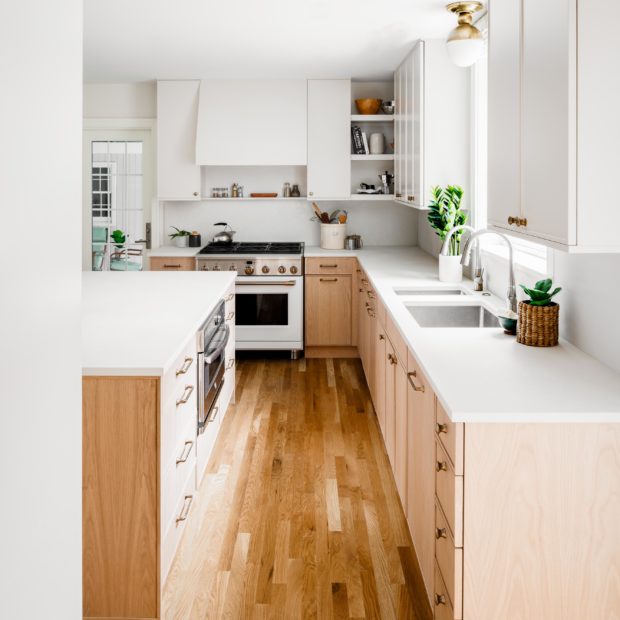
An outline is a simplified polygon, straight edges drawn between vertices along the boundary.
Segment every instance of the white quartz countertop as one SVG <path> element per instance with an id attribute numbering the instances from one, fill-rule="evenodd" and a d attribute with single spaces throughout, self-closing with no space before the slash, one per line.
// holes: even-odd
<path id="1" fill-rule="evenodd" d="M 323 250 L 307 246 L 305 256 L 356 256 L 410 349 L 415 355 L 433 389 L 454 422 L 620 422 L 620 375 L 562 339 L 558 346 L 549 348 L 530 347 L 519 344 L 514 336 L 505 335 L 502 328 L 421 328 L 393 289 L 451 287 L 437 280 L 437 260 L 418 248 L 370 247 L 352 252 Z M 481 303 L 491 309 L 506 308 L 506 302 L 496 297 L 483 297 L 480 292 L 458 298 L 458 303 Z M 420 303 L 439 305 L 450 303 L 446 298 L 419 296 Z M 472 281 L 464 280 L 462 285 L 472 290 Z"/>
<path id="2" fill-rule="evenodd" d="M 182 351 L 195 336 L 196 332 L 234 281 L 235 274 L 222 272 L 84 272 L 82 286 L 82 375 L 113 376 L 117 375 L 162 376 Z"/>

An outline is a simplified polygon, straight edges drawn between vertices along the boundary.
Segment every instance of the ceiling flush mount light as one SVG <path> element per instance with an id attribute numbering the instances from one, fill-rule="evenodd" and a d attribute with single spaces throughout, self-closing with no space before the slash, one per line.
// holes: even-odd
<path id="1" fill-rule="evenodd" d="M 455 2 L 448 5 L 446 8 L 458 16 L 458 25 L 455 29 L 451 31 L 447 40 L 447 49 L 449 57 L 457 66 L 466 67 L 475 63 L 482 53 L 484 45 L 482 35 L 478 29 L 472 25 L 473 18 L 473 14 L 484 7 L 480 2 Z"/>

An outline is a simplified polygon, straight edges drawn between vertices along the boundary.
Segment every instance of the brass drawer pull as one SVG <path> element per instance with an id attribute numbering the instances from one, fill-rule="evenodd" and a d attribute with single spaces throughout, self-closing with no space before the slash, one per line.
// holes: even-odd
<path id="1" fill-rule="evenodd" d="M 447 538 L 447 532 L 446 528 L 436 528 L 436 530 L 435 535 L 436 539 Z"/>
<path id="2" fill-rule="evenodd" d="M 183 449 L 181 454 L 176 461 L 176 465 L 178 465 L 186 462 L 189 457 L 193 445 L 193 441 L 186 441 Z"/>
<path id="3" fill-rule="evenodd" d="M 214 406 L 208 418 L 207 419 L 207 423 L 211 423 L 211 422 L 215 421 L 216 418 L 219 411 L 219 405 L 215 405 L 217 406 Z"/>
<path id="4" fill-rule="evenodd" d="M 436 464 L 436 470 L 437 472 L 444 471 L 448 471 L 448 465 L 446 461 L 437 461 Z"/>
<path id="5" fill-rule="evenodd" d="M 338 278 L 320 278 L 320 282 L 337 282 L 338 280 Z"/>
<path id="6" fill-rule="evenodd" d="M 363 288 L 359 288 L 359 292 L 361 293 L 365 290 Z"/>
<path id="7" fill-rule="evenodd" d="M 363 283 L 367 285 L 368 284 L 368 280 L 364 278 L 361 279 L 362 283 Z"/>
<path id="8" fill-rule="evenodd" d="M 446 599 L 445 595 L 439 594 L 435 594 L 435 605 L 437 606 L 442 605 L 446 605 Z"/>
<path id="9" fill-rule="evenodd" d="M 382 334 L 379 335 L 379 340 L 382 341 L 380 340 L 385 340 L 385 336 Z"/>
<path id="10" fill-rule="evenodd" d="M 233 319 L 235 315 L 235 313 L 234 311 L 230 311 L 226 318 L 226 321 L 229 321 Z"/>
<path id="11" fill-rule="evenodd" d="M 518 227 L 527 227 L 527 218 L 523 218 L 511 216 L 509 216 L 508 219 L 508 224 L 511 225 L 515 225 Z"/>
<path id="12" fill-rule="evenodd" d="M 234 298 L 234 293 L 232 293 L 227 296 L 226 295 L 225 302 L 227 302 L 232 301 Z"/>
<path id="13" fill-rule="evenodd" d="M 436 426 L 436 433 L 439 434 L 443 434 L 441 433 L 447 434 L 448 432 L 448 425 L 443 423 L 437 423 Z"/>
<path id="14" fill-rule="evenodd" d="M 186 495 L 184 499 L 184 503 L 181 512 L 177 518 L 176 521 L 177 524 L 187 519 L 191 506 L 193 499 L 193 495 Z"/>
<path id="15" fill-rule="evenodd" d="M 408 373 L 408 378 L 411 385 L 415 392 L 416 391 L 425 393 L 425 387 L 424 385 L 418 386 L 413 381 L 412 377 L 417 377 L 417 371 L 413 371 Z"/>
<path id="16" fill-rule="evenodd" d="M 182 374 L 185 374 L 191 366 L 193 362 L 193 358 L 191 357 L 186 357 L 183 364 L 181 368 L 176 371 L 176 376 L 178 376 Z"/>
<path id="17" fill-rule="evenodd" d="M 330 265 L 326 265 L 320 264 L 320 268 L 334 268 L 334 269 L 338 267 L 338 265 L 336 264 Z"/>
<path id="18" fill-rule="evenodd" d="M 402 197 L 402 193 L 396 193 L 395 196 L 396 198 L 400 198 Z"/>
<path id="19" fill-rule="evenodd" d="M 176 403 L 177 406 L 187 403 L 190 397 L 194 390 L 194 386 L 192 385 L 186 385 L 183 394 L 180 399 L 177 400 Z"/>
<path id="20" fill-rule="evenodd" d="M 371 290 L 367 291 L 367 296 L 371 299 L 376 299 L 376 295 L 371 291 L 369 291 Z"/>
<path id="21" fill-rule="evenodd" d="M 415 200 L 415 196 L 411 195 L 409 196 L 408 197 L 408 201 L 413 202 Z"/>
<path id="22" fill-rule="evenodd" d="M 375 318 L 376 315 L 375 314 L 369 306 L 367 309 L 367 311 L 368 315 L 372 318 Z"/>
<path id="23" fill-rule="evenodd" d="M 388 354 L 387 358 L 392 366 L 397 364 L 397 360 L 396 357 L 391 354 Z"/>
<path id="24" fill-rule="evenodd" d="M 178 264 L 165 264 L 163 265 L 164 269 L 180 269 L 182 265 Z"/>
<path id="25" fill-rule="evenodd" d="M 234 366 L 235 362 L 235 358 L 231 358 L 229 361 L 227 366 L 226 369 L 227 370 L 231 369 Z"/>

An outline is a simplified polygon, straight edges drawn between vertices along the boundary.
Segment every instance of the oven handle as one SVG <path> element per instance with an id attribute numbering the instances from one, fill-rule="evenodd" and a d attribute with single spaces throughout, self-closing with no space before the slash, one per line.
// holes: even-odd
<path id="1" fill-rule="evenodd" d="M 236 281 L 236 286 L 244 285 L 251 286 L 296 286 L 296 281 L 292 280 L 282 281 L 258 281 L 260 282 L 252 281 Z"/>
<path id="2" fill-rule="evenodd" d="M 225 348 L 228 342 L 230 333 L 230 329 L 228 325 L 225 325 L 224 327 L 226 334 L 222 341 L 216 348 L 216 349 L 208 353 L 204 358 L 204 364 L 211 364 L 221 353 Z"/>

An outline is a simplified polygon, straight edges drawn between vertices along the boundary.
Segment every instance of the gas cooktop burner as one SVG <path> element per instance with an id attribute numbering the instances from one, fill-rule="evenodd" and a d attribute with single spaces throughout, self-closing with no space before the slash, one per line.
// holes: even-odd
<path id="1" fill-rule="evenodd" d="M 271 254 L 303 254 L 303 243 L 299 242 L 235 242 L 231 244 L 223 244 L 211 243 L 201 249 L 199 253 L 204 255 L 239 254 L 254 254 L 258 255 Z"/>

